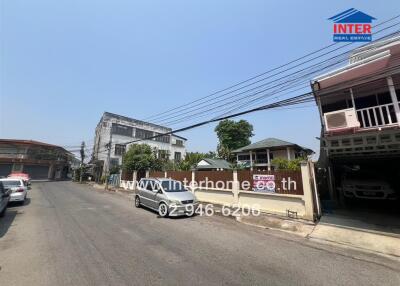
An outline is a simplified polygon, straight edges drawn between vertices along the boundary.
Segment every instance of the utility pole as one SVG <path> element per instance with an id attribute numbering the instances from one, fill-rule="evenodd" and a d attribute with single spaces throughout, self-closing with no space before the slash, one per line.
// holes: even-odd
<path id="1" fill-rule="evenodd" d="M 83 140 L 81 144 L 80 155 L 81 159 L 80 168 L 80 172 L 79 176 L 80 174 L 79 182 L 82 183 L 83 177 L 84 166 L 85 152 L 85 143 Z"/>
<path id="2" fill-rule="evenodd" d="M 111 124 L 110 130 L 110 134 L 109 143 L 106 145 L 108 149 L 107 159 L 106 172 L 106 177 L 105 187 L 106 191 L 108 188 L 108 180 L 110 169 L 110 160 L 112 145 L 112 126 Z"/>

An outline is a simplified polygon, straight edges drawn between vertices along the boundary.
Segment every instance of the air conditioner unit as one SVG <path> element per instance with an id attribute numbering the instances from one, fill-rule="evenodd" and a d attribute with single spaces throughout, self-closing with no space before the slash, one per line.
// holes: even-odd
<path id="1" fill-rule="evenodd" d="M 348 108 L 350 109 L 346 109 L 330 112 L 325 113 L 324 116 L 326 131 L 332 131 L 353 128 L 358 128 L 360 127 L 360 123 L 358 120 L 356 112 L 354 108 Z"/>

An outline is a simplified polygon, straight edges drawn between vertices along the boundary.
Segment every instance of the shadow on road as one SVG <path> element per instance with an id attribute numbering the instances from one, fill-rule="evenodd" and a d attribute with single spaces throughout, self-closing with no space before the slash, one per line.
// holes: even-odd
<path id="1" fill-rule="evenodd" d="M 10 209 L 7 208 L 6 213 L 4 217 L 0 218 L 0 238 L 1 238 L 6 234 L 8 230 L 15 218 L 19 211 Z"/>
<path id="2" fill-rule="evenodd" d="M 18 208 L 26 206 L 30 204 L 31 203 L 31 199 L 30 198 L 26 198 L 24 203 L 22 206 L 21 202 L 9 202 L 7 207 L 8 209 L 12 208 L 13 209 L 18 207 Z"/>
<path id="3" fill-rule="evenodd" d="M 147 211 L 151 212 L 157 215 L 157 218 L 178 220 L 183 219 L 189 219 L 193 218 L 197 216 L 197 214 L 193 214 L 192 216 L 185 215 L 173 216 L 169 216 L 166 218 L 159 215 L 158 211 L 152 209 L 142 205 L 141 204 L 140 208 Z"/>

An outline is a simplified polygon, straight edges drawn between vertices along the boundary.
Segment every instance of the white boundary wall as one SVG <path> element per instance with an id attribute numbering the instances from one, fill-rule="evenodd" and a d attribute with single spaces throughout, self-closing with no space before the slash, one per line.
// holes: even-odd
<path id="1" fill-rule="evenodd" d="M 248 208 L 254 208 L 263 212 L 287 216 L 287 211 L 296 212 L 298 217 L 309 220 L 314 220 L 314 201 L 315 196 L 313 192 L 314 182 L 309 168 L 314 168 L 313 164 L 304 163 L 301 165 L 301 169 L 303 184 L 303 195 L 280 194 L 274 193 L 261 193 L 250 191 L 246 191 L 240 190 L 236 172 L 234 170 L 234 180 L 233 189 L 201 188 L 195 187 L 191 185 L 185 186 L 195 194 L 198 200 L 202 202 L 230 206 L 236 206 Z M 121 180 L 120 187 L 126 189 L 135 190 L 135 186 L 133 181 L 127 181 Z"/>

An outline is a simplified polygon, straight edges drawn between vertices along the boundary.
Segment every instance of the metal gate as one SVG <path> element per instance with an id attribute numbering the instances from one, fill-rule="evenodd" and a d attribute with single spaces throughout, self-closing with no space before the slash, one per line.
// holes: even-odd
<path id="1" fill-rule="evenodd" d="M 29 175 L 31 179 L 48 179 L 48 176 L 49 166 L 37 165 L 24 165 L 23 172 L 29 174 Z"/>
<path id="2" fill-rule="evenodd" d="M 12 169 L 12 164 L 0 164 L 0 177 L 5 177 L 9 175 L 11 173 Z"/>

